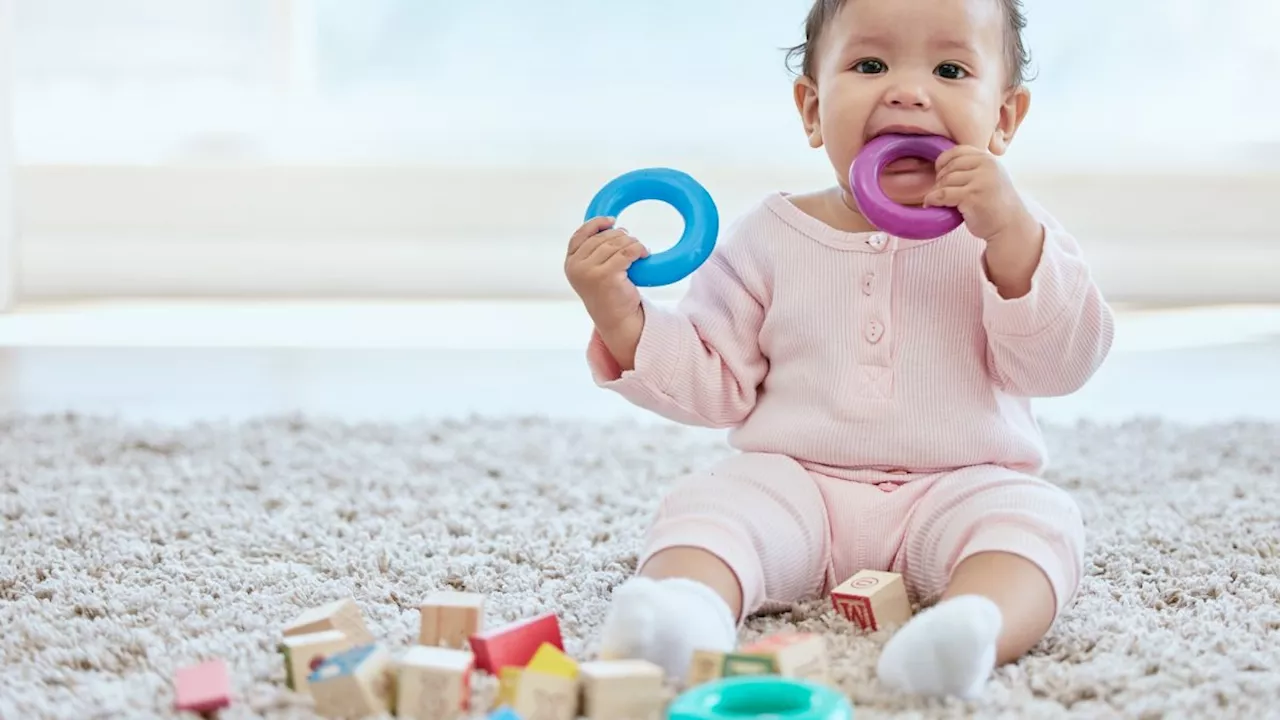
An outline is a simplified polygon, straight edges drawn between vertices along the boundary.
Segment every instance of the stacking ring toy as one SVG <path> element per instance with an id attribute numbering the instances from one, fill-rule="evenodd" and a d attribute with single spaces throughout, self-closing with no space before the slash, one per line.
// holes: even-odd
<path id="1" fill-rule="evenodd" d="M 903 238 L 921 240 L 937 238 L 952 231 L 964 221 L 957 209 L 946 207 L 917 208 L 903 206 L 889 199 L 880 186 L 880 176 L 887 165 L 901 158 L 916 157 L 932 162 L 955 143 L 941 136 L 887 134 L 875 138 L 862 149 L 850 170 L 849 182 L 859 208 L 866 218 L 877 227 L 893 235 Z"/>
<path id="2" fill-rule="evenodd" d="M 719 231 L 719 216 L 715 203 L 706 189 L 686 173 L 666 168 L 649 168 L 632 171 L 618 177 L 603 187 L 590 203 L 586 213 L 586 220 L 601 216 L 616 217 L 624 209 L 643 200 L 663 201 L 675 208 L 684 219 L 684 231 L 676 245 L 669 249 L 637 260 L 628 268 L 628 276 L 635 285 L 649 287 L 673 284 L 691 274 L 710 257 Z"/>
<path id="3" fill-rule="evenodd" d="M 727 720 L 753 717 L 780 720 L 852 720 L 854 716 L 853 708 L 847 698 L 833 689 L 813 682 L 774 675 L 758 675 L 723 678 L 694 688 L 677 697 L 667 709 L 667 720 Z"/>

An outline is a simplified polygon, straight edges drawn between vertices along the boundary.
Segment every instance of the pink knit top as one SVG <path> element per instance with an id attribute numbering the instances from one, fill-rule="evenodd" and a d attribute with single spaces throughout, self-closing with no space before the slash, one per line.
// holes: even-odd
<path id="1" fill-rule="evenodd" d="M 1003 299 L 983 271 L 984 242 L 961 228 L 935 241 L 914 241 L 877 233 L 839 232 L 800 210 L 784 194 L 775 192 L 726 229 L 710 259 L 691 277 L 687 295 L 673 308 L 644 299 L 645 323 L 632 370 L 624 373 L 595 332 L 586 355 L 596 384 L 664 417 L 690 425 L 730 429 L 730 444 L 743 451 L 784 454 L 811 470 L 839 476 L 864 477 L 867 471 L 930 473 L 989 463 L 1035 474 L 1047 463 L 1046 450 L 1028 399 L 1073 393 L 1095 373 L 1111 348 L 1115 318 L 1095 284 L 1075 239 L 1039 206 L 1032 208 L 1047 230 L 1044 248 L 1028 295 L 1010 300 Z"/>

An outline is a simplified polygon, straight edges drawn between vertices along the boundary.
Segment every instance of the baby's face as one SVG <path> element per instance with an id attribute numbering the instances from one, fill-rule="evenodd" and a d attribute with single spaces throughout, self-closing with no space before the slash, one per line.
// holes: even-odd
<path id="1" fill-rule="evenodd" d="M 815 52 L 814 78 L 797 80 L 796 99 L 813 147 L 824 146 L 844 190 L 848 192 L 847 172 L 861 148 L 875 136 L 888 132 L 930 133 L 945 136 L 957 143 L 1003 153 L 1026 109 L 1025 89 L 1010 89 L 1004 51 L 1004 19 L 998 0 L 849 0 L 823 31 Z M 882 186 L 890 198 L 901 204 L 918 205 L 935 182 L 934 164 L 905 158 L 890 165 L 882 175 Z"/>

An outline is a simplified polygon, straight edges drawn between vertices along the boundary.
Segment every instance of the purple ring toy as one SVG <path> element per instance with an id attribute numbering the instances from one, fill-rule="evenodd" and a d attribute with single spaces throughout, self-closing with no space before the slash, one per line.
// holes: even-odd
<path id="1" fill-rule="evenodd" d="M 903 206 L 890 200 L 880 186 L 880 176 L 886 166 L 898 159 L 916 157 L 932 162 L 945 151 L 954 146 L 953 142 L 942 136 L 886 134 L 875 138 L 862 149 L 850 170 L 849 181 L 859 209 L 868 220 L 882 230 L 898 237 L 917 240 L 934 239 L 949 233 L 963 222 L 963 217 L 956 208 L 942 207 L 919 208 Z"/>

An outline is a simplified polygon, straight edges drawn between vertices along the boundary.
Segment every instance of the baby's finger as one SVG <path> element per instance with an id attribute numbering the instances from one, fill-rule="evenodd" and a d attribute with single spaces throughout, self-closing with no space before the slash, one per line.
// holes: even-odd
<path id="1" fill-rule="evenodd" d="M 964 194 L 963 189 L 958 187 L 946 187 L 936 189 L 927 194 L 923 199 L 922 203 L 924 207 L 958 207 Z"/>
<path id="2" fill-rule="evenodd" d="M 601 265 L 619 249 L 634 240 L 623 228 L 614 228 L 598 236 L 598 241 L 584 246 L 580 254 L 585 258 L 584 262 L 591 266 Z"/>
<path id="3" fill-rule="evenodd" d="M 571 237 L 569 242 L 568 251 L 571 254 L 575 253 L 586 241 L 612 226 L 616 218 L 606 216 L 593 218 L 584 223 Z"/>
<path id="4" fill-rule="evenodd" d="M 637 240 L 632 239 L 631 243 L 622 247 L 604 263 L 603 267 L 607 272 L 624 271 L 637 260 L 649 255 L 648 249 Z"/>
<path id="5" fill-rule="evenodd" d="M 602 246 L 620 237 L 626 236 L 626 231 L 621 228 L 612 228 L 591 236 L 581 243 L 571 256 L 583 260 L 587 259 Z"/>
<path id="6" fill-rule="evenodd" d="M 944 160 L 944 157 L 940 155 L 936 167 L 937 176 L 942 176 L 951 172 L 976 169 L 980 167 L 984 160 L 983 156 L 979 153 L 969 152 L 954 155 Z"/>
<path id="7" fill-rule="evenodd" d="M 939 174 L 935 182 L 935 188 L 950 187 L 962 187 L 968 185 L 974 181 L 979 177 L 979 173 L 975 170 L 961 170 L 959 171 L 954 171 L 944 174 Z"/>

